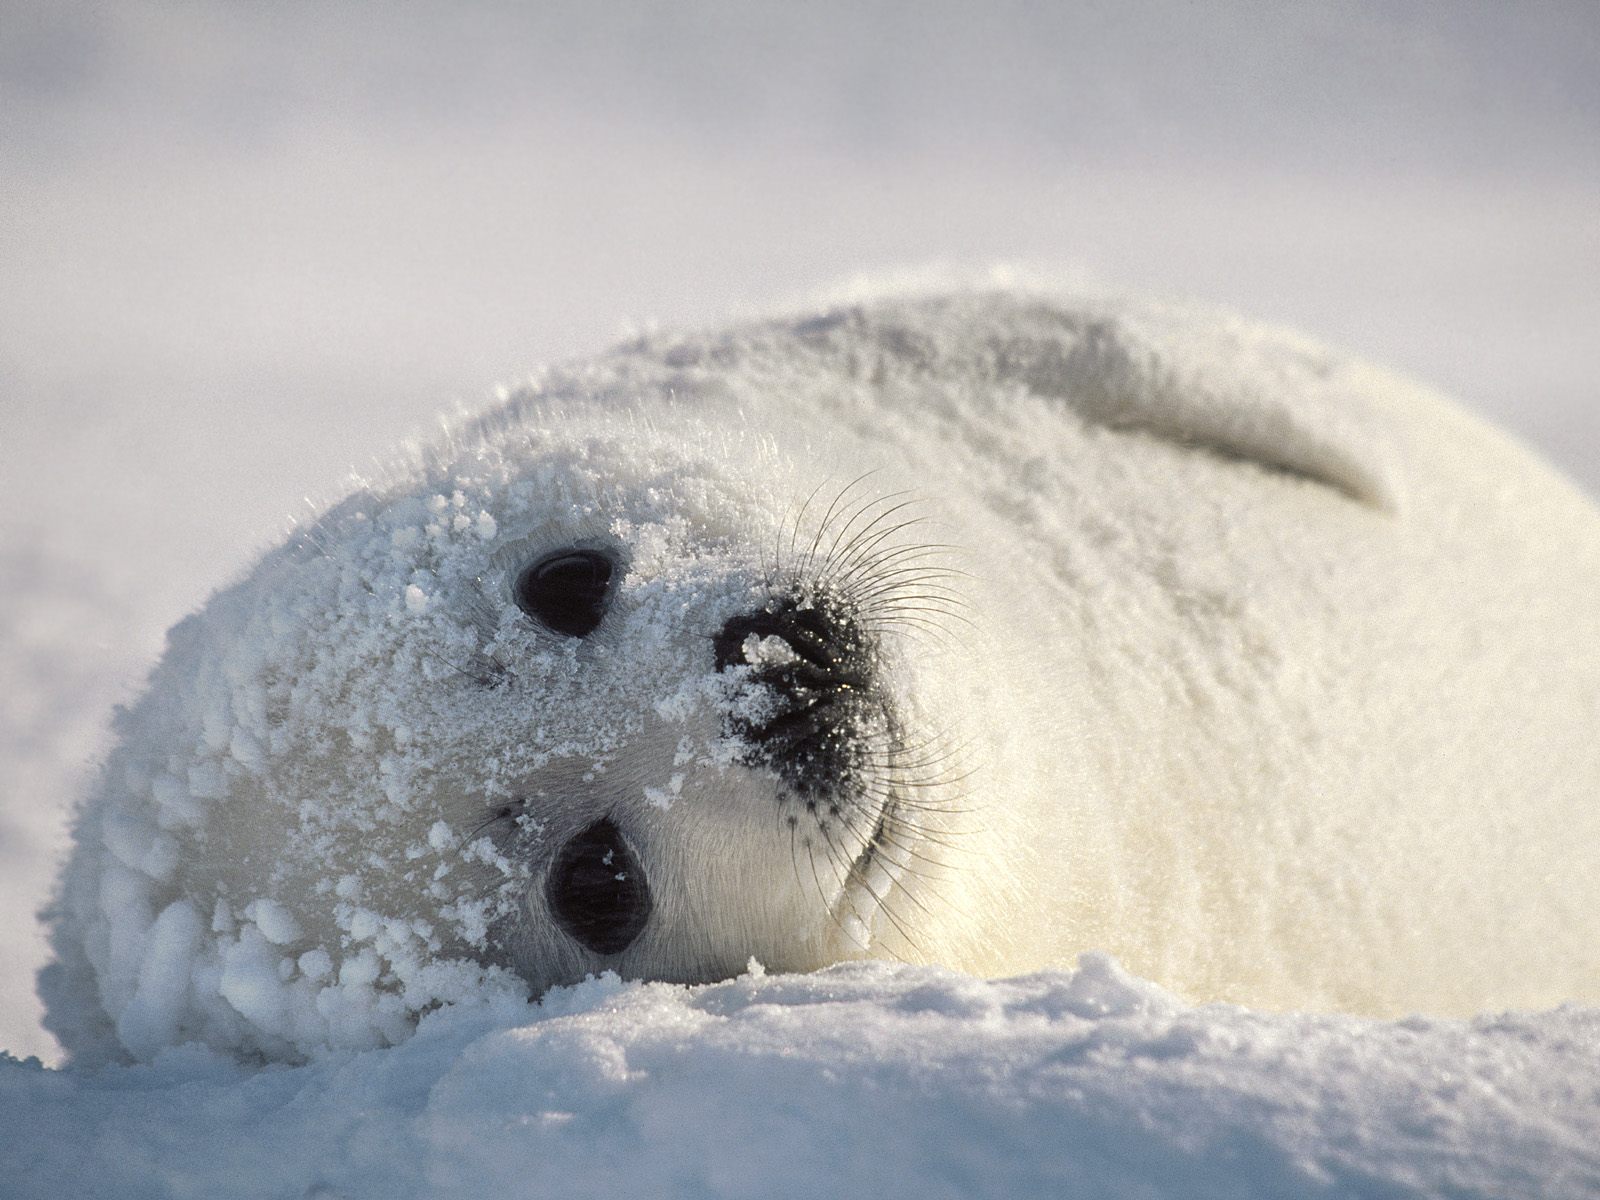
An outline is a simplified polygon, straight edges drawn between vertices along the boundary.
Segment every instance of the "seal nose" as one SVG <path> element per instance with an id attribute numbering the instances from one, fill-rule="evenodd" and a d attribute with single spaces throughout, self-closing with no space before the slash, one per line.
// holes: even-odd
<path id="1" fill-rule="evenodd" d="M 790 601 L 731 618 L 713 641 L 718 671 L 743 666 L 754 667 L 754 678 L 771 689 L 782 701 L 781 712 L 768 724 L 744 731 L 758 741 L 767 741 L 798 725 L 808 726 L 845 693 L 866 688 L 868 682 L 862 669 L 863 647 L 852 620 L 819 607 L 803 607 Z"/>
<path id="2" fill-rule="evenodd" d="M 853 719 L 872 697 L 872 657 L 863 632 L 849 610 L 839 605 L 809 604 L 790 598 L 730 619 L 713 640 L 718 671 L 749 667 L 751 680 L 767 689 L 773 703 L 761 714 L 729 713 L 727 730 L 753 748 L 755 760 L 769 764 L 802 792 L 824 790 L 839 780 L 854 757 Z"/>
<path id="3" fill-rule="evenodd" d="M 652 905 L 644 872 L 613 821 L 601 818 L 570 839 L 558 854 L 547 878 L 546 901 L 556 921 L 566 933 L 595 954 L 610 955 L 621 953 L 635 940 L 647 922 Z"/>

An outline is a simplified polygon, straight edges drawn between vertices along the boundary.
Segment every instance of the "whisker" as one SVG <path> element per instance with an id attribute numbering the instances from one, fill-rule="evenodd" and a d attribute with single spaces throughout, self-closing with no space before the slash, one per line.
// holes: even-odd
<path id="1" fill-rule="evenodd" d="M 819 524 L 801 567 L 803 571 L 815 560 L 816 552 L 846 497 L 859 485 L 872 475 L 877 473 L 877 468 L 858 476 L 837 493 Z M 869 505 L 874 502 L 869 498 L 863 505 Z M 835 535 L 834 545 L 836 547 L 839 535 Z M 834 548 L 830 547 L 829 556 L 831 556 Z M 842 512 L 839 517 L 843 519 Z"/>
<path id="2" fill-rule="evenodd" d="M 418 647 L 423 654 L 443 664 L 451 670 L 485 687 L 493 687 L 502 681 L 503 675 L 510 672 L 495 660 L 486 660 L 498 668 L 504 674 L 498 675 L 491 669 L 489 673 L 468 671 L 428 646 Z"/>

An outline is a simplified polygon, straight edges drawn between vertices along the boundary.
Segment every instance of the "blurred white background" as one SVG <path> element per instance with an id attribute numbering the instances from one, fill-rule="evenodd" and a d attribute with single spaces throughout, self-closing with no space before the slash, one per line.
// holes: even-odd
<path id="1" fill-rule="evenodd" d="M 0 1048 L 49 1054 L 30 986 L 43 950 L 31 912 L 45 898 L 69 798 L 103 746 L 111 702 L 129 697 L 171 623 L 281 534 L 290 515 L 338 495 L 344 477 L 457 401 L 473 403 L 541 361 L 599 349 L 632 325 L 707 322 L 780 304 L 851 276 L 926 264 L 1019 261 L 1089 273 L 1116 287 L 1214 299 L 1412 372 L 1495 418 L 1600 493 L 1600 5 L 1591 0 L 1363 0 L 1279 5 L 1168 0 L 1035 3 L 598 3 L 170 4 L 0 1 L 0 789 Z"/>

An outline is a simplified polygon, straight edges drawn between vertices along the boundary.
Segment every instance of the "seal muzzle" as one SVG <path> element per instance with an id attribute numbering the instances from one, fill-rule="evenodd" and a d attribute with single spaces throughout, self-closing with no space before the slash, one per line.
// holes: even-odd
<path id="1" fill-rule="evenodd" d="M 834 790 L 856 765 L 861 711 L 872 704 L 872 655 L 864 632 L 846 606 L 828 602 L 806 603 L 795 596 L 774 600 L 760 610 L 731 618 L 713 641 L 718 671 L 745 668 L 751 682 L 766 689 L 770 701 L 759 717 L 730 713 L 727 731 L 750 747 L 752 761 L 768 766 L 803 796 Z"/>

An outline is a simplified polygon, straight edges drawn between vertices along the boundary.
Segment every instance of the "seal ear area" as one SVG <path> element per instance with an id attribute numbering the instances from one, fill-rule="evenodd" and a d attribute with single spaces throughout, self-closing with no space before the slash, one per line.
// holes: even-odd
<path id="1" fill-rule="evenodd" d="M 1177 312 L 1152 314 L 1149 321 L 1121 316 L 1085 320 L 1064 357 L 1056 357 L 1052 380 L 1030 371 L 1028 382 L 1035 392 L 1060 395 L 1087 419 L 1112 429 L 1142 432 L 1189 447 L 1247 461 L 1319 483 L 1375 510 L 1398 513 L 1403 490 L 1392 447 L 1378 408 L 1360 395 L 1375 388 L 1372 379 L 1358 378 L 1359 368 L 1290 335 L 1212 316 L 1204 320 Z"/>
<path id="2" fill-rule="evenodd" d="M 571 547 L 547 553 L 522 568 L 512 581 L 512 596 L 519 608 L 542 626 L 562 635 L 577 638 L 587 637 L 601 623 L 612 597 L 616 578 L 620 574 L 611 556 L 593 548 Z"/>

